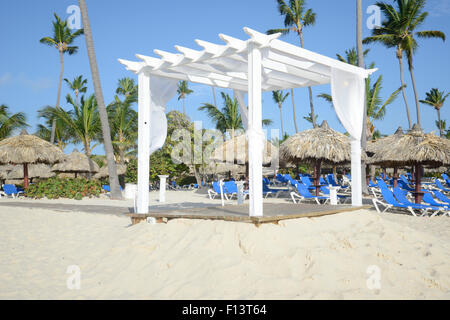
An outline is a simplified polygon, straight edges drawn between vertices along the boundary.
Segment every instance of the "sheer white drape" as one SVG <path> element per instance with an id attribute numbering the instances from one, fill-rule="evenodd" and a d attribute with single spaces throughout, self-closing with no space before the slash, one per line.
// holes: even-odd
<path id="1" fill-rule="evenodd" d="M 359 75 L 332 68 L 331 73 L 331 89 L 334 107 L 338 117 L 344 127 L 350 135 L 351 139 L 351 159 L 352 181 L 352 205 L 357 206 L 362 205 L 361 165 L 361 145 L 360 141 L 363 125 L 364 101 L 364 78 Z"/>
<path id="2" fill-rule="evenodd" d="M 165 113 L 166 104 L 174 97 L 177 92 L 177 80 L 170 79 L 153 76 L 150 76 L 150 104 L 151 102 L 150 111 L 150 154 L 157 150 L 163 146 L 167 136 L 167 119 Z"/>
<path id="3" fill-rule="evenodd" d="M 237 90 L 234 90 L 234 94 L 238 101 L 240 107 L 240 111 L 243 124 L 245 130 L 249 129 L 248 128 L 248 111 L 247 107 L 245 103 L 245 99 L 244 98 L 245 92 Z"/>

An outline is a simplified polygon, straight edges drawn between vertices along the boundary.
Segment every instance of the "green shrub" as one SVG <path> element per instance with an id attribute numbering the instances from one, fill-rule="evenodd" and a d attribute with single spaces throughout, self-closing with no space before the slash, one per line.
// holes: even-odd
<path id="1" fill-rule="evenodd" d="M 101 182 L 97 180 L 89 180 L 82 178 L 52 178 L 45 181 L 43 181 L 30 185 L 25 191 L 25 196 L 31 198 L 40 199 L 45 197 L 49 199 L 67 198 L 72 199 L 81 200 L 85 197 L 97 197 L 103 192 Z"/>

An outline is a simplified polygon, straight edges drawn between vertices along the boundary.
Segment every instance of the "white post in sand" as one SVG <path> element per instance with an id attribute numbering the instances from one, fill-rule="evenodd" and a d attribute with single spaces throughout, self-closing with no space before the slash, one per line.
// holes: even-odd
<path id="1" fill-rule="evenodd" d="M 262 58 L 261 51 L 256 43 L 250 42 L 248 45 L 248 86 L 249 116 L 249 122 L 247 134 L 248 138 L 249 170 L 249 215 L 257 217 L 263 216 L 262 176 L 262 161 L 264 142 L 264 134 L 262 130 L 262 101 L 261 94 L 262 66 L 261 62 Z"/>
<path id="2" fill-rule="evenodd" d="M 164 203 L 166 200 L 165 196 L 166 192 L 166 180 L 168 176 L 166 175 L 158 175 L 158 176 L 160 179 L 160 184 L 159 201 L 160 203 Z"/>
<path id="3" fill-rule="evenodd" d="M 150 97 L 150 79 L 149 75 L 142 71 L 138 74 L 138 156 L 138 175 L 137 198 L 137 214 L 147 214 L 149 210 L 149 172 L 150 150 L 150 110 L 151 106 Z"/>

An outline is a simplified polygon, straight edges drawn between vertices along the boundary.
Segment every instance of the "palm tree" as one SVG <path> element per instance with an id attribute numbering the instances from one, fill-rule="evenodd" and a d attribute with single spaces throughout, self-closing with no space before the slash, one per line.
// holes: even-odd
<path id="1" fill-rule="evenodd" d="M 125 161 L 125 155 L 136 143 L 138 128 L 138 115 L 136 111 L 132 109 L 132 104 L 137 101 L 137 86 L 132 78 L 124 78 L 119 80 L 119 84 L 116 93 L 124 96 L 124 100 L 122 102 L 117 94 L 115 98 L 114 102 L 109 105 L 107 109 L 108 111 L 110 126 L 112 130 L 112 141 L 116 156 L 122 165 Z"/>
<path id="2" fill-rule="evenodd" d="M 60 119 L 55 116 L 53 112 L 54 108 L 50 106 L 46 106 L 39 110 L 38 111 L 38 117 L 45 119 L 45 125 L 39 124 L 37 130 L 35 134 L 39 137 L 49 142 L 51 138 L 51 130 L 54 118 L 56 118 L 55 134 L 56 143 L 61 150 L 64 151 L 65 147 L 69 144 L 72 139 L 72 134 L 70 130 L 66 124 Z"/>
<path id="3" fill-rule="evenodd" d="M 314 25 L 316 20 L 316 14 L 310 9 L 306 9 L 306 0 L 290 0 L 289 5 L 283 0 L 277 0 L 279 13 L 284 17 L 284 24 L 285 28 L 275 29 L 271 29 L 267 31 L 267 34 L 281 33 L 285 35 L 292 31 L 299 35 L 301 47 L 304 48 L 303 29 L 308 26 Z M 311 87 L 308 87 L 311 112 L 314 127 L 317 127 L 315 120 L 316 119 L 314 109 L 312 92 Z M 297 127 L 294 115 L 294 123 L 297 131 L 298 131 Z M 294 114 L 295 116 L 295 106 L 293 103 Z M 293 90 L 290 91 L 293 98 Z"/>
<path id="4" fill-rule="evenodd" d="M 100 80 L 91 29 L 85 0 L 79 0 L 79 5 L 83 23 L 86 33 L 85 40 L 86 38 L 86 45 L 88 53 L 95 93 L 97 99 L 103 138 L 106 157 L 107 159 L 109 179 L 112 199 L 121 199 L 122 197 L 116 166 L 114 158 L 114 153 L 111 138 L 108 116 L 104 101 Z"/>
<path id="5" fill-rule="evenodd" d="M 178 83 L 178 87 L 177 92 L 179 96 L 178 95 L 178 100 L 182 99 L 183 101 L 183 114 L 186 115 L 185 106 L 185 100 L 186 96 L 194 92 L 188 88 L 188 82 L 186 81 L 181 81 Z"/>
<path id="6" fill-rule="evenodd" d="M 444 127 L 442 125 L 440 113 L 440 110 L 443 106 L 446 99 L 450 94 L 450 93 L 445 94 L 445 92 L 444 91 L 440 91 L 436 88 L 432 88 L 429 92 L 426 93 L 426 99 L 424 100 L 420 100 L 421 103 L 426 104 L 432 107 L 437 111 L 438 119 L 437 124 L 440 131 L 440 134 L 441 138 L 444 134 L 444 131 L 446 127 L 444 123 Z"/>
<path id="7" fill-rule="evenodd" d="M 282 90 L 278 90 L 276 91 L 272 91 L 273 97 L 274 102 L 278 104 L 279 109 L 280 113 L 281 131 L 281 135 L 284 136 L 283 122 L 282 111 L 282 105 L 286 99 L 289 95 L 289 93 L 283 94 L 283 92 Z"/>
<path id="8" fill-rule="evenodd" d="M 81 75 L 77 77 L 72 81 L 71 81 L 66 78 L 64 80 L 68 85 L 70 89 L 74 92 L 76 98 L 76 102 L 79 103 L 79 97 L 80 93 L 86 93 L 87 89 L 86 83 L 87 85 L 87 79 L 83 79 L 83 76 Z"/>
<path id="9" fill-rule="evenodd" d="M 303 117 L 306 121 L 314 125 L 314 123 L 317 123 L 318 115 L 314 115 L 311 113 L 309 113 L 308 116 Z"/>
<path id="10" fill-rule="evenodd" d="M 380 75 L 372 86 L 371 81 L 371 77 L 366 78 L 366 93 L 365 93 L 367 109 L 367 121 L 366 119 L 367 127 L 367 139 L 369 140 L 373 139 L 374 134 L 376 130 L 374 124 L 373 124 L 375 120 L 381 120 L 384 118 L 386 111 L 386 107 L 392 104 L 398 96 L 401 91 L 401 87 L 391 93 L 389 97 L 383 102 L 381 97 L 382 83 L 382 76 Z M 321 98 L 332 104 L 332 97 L 328 94 L 323 93 L 317 96 Z"/>
<path id="11" fill-rule="evenodd" d="M 243 130 L 244 128 L 241 116 L 238 102 L 236 98 L 233 99 L 227 94 L 220 92 L 224 102 L 224 106 L 221 110 L 215 106 L 209 103 L 205 103 L 197 109 L 201 111 L 206 111 L 210 119 L 215 123 L 216 127 L 221 133 L 225 134 L 227 130 L 231 130 L 231 138 L 233 138 L 235 130 L 239 129 Z M 263 119 L 262 124 L 266 126 L 271 124 L 272 120 L 267 119 Z"/>
<path id="12" fill-rule="evenodd" d="M 28 126 L 26 123 L 26 116 L 24 113 L 20 112 L 12 114 L 8 111 L 9 107 L 2 104 L 0 107 L 0 140 L 4 139 L 10 136 L 13 131 Z"/>
<path id="13" fill-rule="evenodd" d="M 80 143 L 83 145 L 83 149 L 86 156 L 90 157 L 94 148 L 95 148 L 97 144 L 92 145 L 93 142 L 100 140 L 101 130 L 101 125 L 97 102 L 95 95 L 90 95 L 86 100 L 84 96 L 81 97 L 80 105 L 74 102 L 71 96 L 67 94 L 67 102 L 71 105 L 73 109 L 69 111 L 66 111 L 60 108 L 56 109 L 57 108 L 48 107 L 48 112 L 52 113 L 54 117 L 63 122 L 67 126 L 71 133 L 72 137 L 74 143 Z"/>
<path id="14" fill-rule="evenodd" d="M 64 66 L 63 57 L 64 53 L 68 53 L 70 55 L 74 54 L 78 51 L 78 47 L 71 45 L 77 37 L 83 34 L 83 29 L 76 30 L 75 32 L 72 32 L 68 25 L 67 20 L 63 22 L 55 12 L 54 15 L 56 21 L 53 22 L 53 37 L 44 37 L 39 41 L 42 43 L 48 45 L 57 49 L 59 53 L 60 61 L 60 72 L 58 86 L 56 105 L 56 108 L 59 108 L 60 102 L 61 88 Z M 52 129 L 50 141 L 52 144 L 54 141 L 56 126 L 56 118 L 52 124 Z"/>
<path id="15" fill-rule="evenodd" d="M 404 89 L 403 74 L 403 53 L 406 53 L 415 96 L 417 117 L 417 122 L 420 126 L 420 115 L 419 102 L 415 82 L 413 71 L 413 55 L 418 46 L 415 36 L 422 38 L 440 38 L 445 41 L 445 34 L 440 31 L 415 31 L 416 28 L 422 25 L 428 14 L 427 12 L 422 12 L 425 4 L 425 0 L 396 0 L 397 8 L 395 9 L 392 5 L 381 2 L 377 3 L 384 15 L 386 20 L 383 22 L 381 27 L 372 31 L 372 36 L 365 39 L 364 43 L 379 42 L 389 48 L 396 48 L 396 55 L 399 60 L 400 68 L 401 84 Z M 412 125 L 409 113 L 409 107 L 406 98 L 405 90 L 402 89 L 403 95 L 405 101 L 410 129 Z"/>

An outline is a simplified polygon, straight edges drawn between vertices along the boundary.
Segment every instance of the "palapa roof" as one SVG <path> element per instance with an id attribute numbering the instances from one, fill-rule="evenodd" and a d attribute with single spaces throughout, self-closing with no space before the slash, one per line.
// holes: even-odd
<path id="1" fill-rule="evenodd" d="M 420 164 L 432 167 L 437 167 L 450 164 L 450 140 L 441 138 L 432 133 L 426 134 L 416 123 L 409 132 L 394 140 L 389 144 L 385 143 L 379 144 L 374 155 L 371 159 L 371 163 L 376 164 L 380 164 L 393 167 L 394 166 L 411 165 Z"/>
<path id="2" fill-rule="evenodd" d="M 326 121 L 323 121 L 322 125 L 319 127 L 297 133 L 286 140 L 280 147 L 280 157 L 285 161 L 290 161 L 295 163 L 297 161 L 314 162 L 317 160 L 327 163 L 339 164 L 351 161 L 351 148 L 349 138 L 343 134 L 331 129 Z"/>
<path id="3" fill-rule="evenodd" d="M 28 177 L 31 178 L 49 178 L 55 176 L 55 173 L 51 171 L 51 169 L 49 165 L 43 164 L 32 164 L 28 166 Z M 23 165 L 18 165 L 14 166 L 11 166 L 12 171 L 11 169 L 6 175 L 6 179 L 23 179 L 24 177 Z"/>
<path id="4" fill-rule="evenodd" d="M 215 149 L 211 155 L 210 160 L 218 162 L 225 162 L 239 164 L 244 164 L 249 162 L 248 153 L 248 140 L 245 134 L 235 136 L 235 137 L 226 141 L 221 145 Z M 272 160 L 278 158 L 278 148 L 271 143 L 264 139 L 263 165 L 271 164 Z"/>
<path id="5" fill-rule="evenodd" d="M 34 135 L 29 135 L 24 129 L 20 135 L 5 139 L 0 142 L 0 164 L 22 164 L 26 163 L 30 164 L 39 163 L 53 164 L 62 161 L 64 157 L 64 153 L 56 146 Z"/>
<path id="6" fill-rule="evenodd" d="M 75 149 L 71 154 L 65 156 L 63 161 L 57 164 L 52 167 L 52 171 L 57 172 L 83 173 L 89 173 L 87 172 L 95 173 L 99 171 L 99 166 L 93 160 L 89 159 L 86 155 L 79 152 Z"/>
<path id="7" fill-rule="evenodd" d="M 93 176 L 94 179 L 98 179 L 106 177 L 110 176 L 109 175 L 108 170 L 108 166 L 106 165 L 102 167 L 101 167 L 97 173 Z M 123 164 L 116 164 L 116 168 L 118 176 L 119 175 L 125 175 L 127 168 L 127 166 Z"/>
<path id="8" fill-rule="evenodd" d="M 402 127 L 400 126 L 393 135 L 389 135 L 389 136 L 378 139 L 374 141 L 370 141 L 367 143 L 367 147 L 366 149 L 368 153 L 374 155 L 377 151 L 377 150 L 393 143 L 402 137 L 404 133 Z M 371 160 L 369 159 L 368 163 L 371 163 Z"/>

